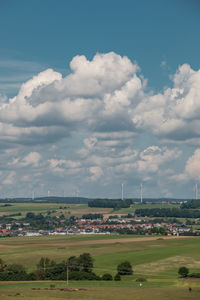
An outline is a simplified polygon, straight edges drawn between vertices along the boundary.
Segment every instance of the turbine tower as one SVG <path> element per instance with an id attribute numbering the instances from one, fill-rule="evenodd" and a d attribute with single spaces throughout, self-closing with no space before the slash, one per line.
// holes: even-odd
<path id="1" fill-rule="evenodd" d="M 121 199 L 123 202 L 124 198 L 124 184 L 122 182 L 121 187 Z"/>
<path id="2" fill-rule="evenodd" d="M 198 186 L 196 182 L 195 187 L 195 200 L 199 199 L 198 198 Z"/>
<path id="3" fill-rule="evenodd" d="M 140 200 L 142 204 L 143 202 L 143 185 L 141 183 L 140 188 Z"/>

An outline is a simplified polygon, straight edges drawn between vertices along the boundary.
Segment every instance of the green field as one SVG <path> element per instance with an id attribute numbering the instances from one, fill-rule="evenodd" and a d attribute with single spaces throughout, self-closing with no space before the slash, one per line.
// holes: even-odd
<path id="1" fill-rule="evenodd" d="M 8 206 L 3 206 L 7 203 L 1 203 L 0 206 L 0 216 L 5 215 L 20 213 L 21 213 L 23 217 L 27 212 L 32 212 L 37 214 L 42 213 L 46 213 L 49 211 L 54 211 L 54 214 L 64 214 L 65 216 L 74 215 L 79 217 L 83 214 L 92 213 L 108 213 L 113 210 L 112 209 L 106 208 L 91 208 L 86 204 L 80 204 L 50 203 L 9 203 L 12 205 Z"/>
<path id="2" fill-rule="evenodd" d="M 36 283 L 34 284 L 20 284 L 14 286 L 10 283 L 9 288 L 5 286 L 0 286 L 0 291 L 1 299 L 33 299 L 44 299 L 42 300 L 51 299 L 68 299 L 73 300 L 77 299 L 90 300 L 112 300 L 113 298 L 117 300 L 130 300 L 134 299 L 139 300 L 153 300 L 174 299 L 178 300 L 187 299 L 192 299 L 196 300 L 199 299 L 200 293 L 200 289 L 196 287 L 193 287 L 191 294 L 188 290 L 188 287 L 185 286 L 181 287 L 164 287 L 160 288 L 152 287 L 148 288 L 143 286 L 142 288 L 136 287 L 121 287 L 121 285 L 108 287 L 109 286 L 99 287 L 89 287 L 86 285 L 84 285 L 85 290 L 81 291 L 73 291 L 69 292 L 51 290 L 47 291 L 43 289 L 39 290 L 32 290 L 30 286 L 36 287 L 41 286 L 45 287 L 49 287 L 49 283 L 41 284 Z M 59 283 L 55 286 L 63 288 L 64 284 Z M 79 284 L 78 287 L 84 286 L 83 285 Z"/>
<path id="3" fill-rule="evenodd" d="M 136 275 L 142 274 L 154 276 L 172 277 L 173 273 L 176 279 L 177 268 L 183 264 L 193 270 L 200 272 L 200 238 L 164 240 L 160 239 L 149 241 L 140 241 L 122 242 L 122 240 L 128 236 L 110 236 L 69 236 L 71 237 L 62 236 L 52 237 L 54 236 L 4 238 L 0 239 L 0 257 L 5 261 L 11 263 L 22 263 L 29 269 L 33 269 L 42 256 L 48 257 L 57 261 L 65 260 L 72 255 L 79 255 L 84 252 L 89 252 L 93 256 L 95 260 L 94 264 L 95 268 L 94 270 L 97 274 L 101 274 L 105 272 L 115 273 L 117 264 L 124 260 L 129 260 L 132 264 Z M 119 241 L 109 244 L 103 242 L 99 244 L 95 243 L 96 240 L 106 240 L 118 237 Z M 90 244 L 80 244 L 81 241 L 90 241 Z"/>
<path id="4" fill-rule="evenodd" d="M 177 208 L 181 206 L 178 204 L 166 204 L 168 203 L 160 204 L 161 203 L 143 204 L 139 203 L 137 204 L 133 204 L 129 207 L 131 208 L 123 208 L 115 212 L 120 214 L 129 213 L 134 214 L 135 210 L 138 209 L 142 209 L 159 208 Z"/>
<path id="5" fill-rule="evenodd" d="M 65 291 L 53 290 L 45 290 L 45 287 L 49 287 L 51 285 L 48 283 L 44 283 L 42 284 L 36 283 L 32 284 L 18 284 L 0 285 L 0 299 L 5 300 L 25 299 L 29 300 L 33 299 L 42 300 L 54 299 L 85 300 L 152 300 L 167 300 L 171 299 L 182 300 L 198 300 L 200 296 L 200 288 L 196 287 L 192 287 L 192 292 L 189 292 L 187 286 L 156 287 L 146 287 L 142 286 L 141 288 L 137 286 L 126 287 L 120 284 L 113 286 L 92 286 L 88 286 L 87 283 L 84 285 L 79 283 L 77 284 L 73 283 L 73 287 L 79 287 L 83 286 L 84 290 Z M 65 283 L 58 283 L 55 287 L 63 287 Z M 42 289 L 38 290 L 32 290 L 31 287 L 38 287 L 38 286 Z"/>
<path id="6" fill-rule="evenodd" d="M 116 214 L 121 214 L 130 213 L 134 215 L 135 209 L 146 208 L 168 208 L 179 207 L 179 204 L 134 204 L 129 207 L 131 208 L 125 208 L 118 210 L 114 210 L 111 208 L 96 208 L 90 207 L 86 204 L 76 204 L 54 203 L 11 203 L 10 202 L 11 206 L 3 206 L 8 203 L 0 203 L 0 215 L 6 215 L 16 213 L 20 213 L 24 216 L 27 212 L 42 213 L 46 213 L 49 211 L 56 211 L 56 213 L 67 215 L 70 213 L 71 215 L 80 216 L 83 214 L 91 213 Z"/>
<path id="7" fill-rule="evenodd" d="M 114 297 L 117 299 L 136 299 L 140 300 L 163 299 L 200 299 L 200 280 L 186 280 L 178 278 L 177 271 L 180 266 L 187 266 L 191 272 L 200 272 L 200 238 L 196 238 L 165 240 L 159 239 L 148 241 L 136 241 L 122 242 L 125 236 L 116 242 L 109 244 L 104 243 L 103 239 L 117 238 L 114 236 L 88 236 L 84 237 L 78 236 L 64 237 L 4 238 L 0 240 L 0 258 L 9 263 L 20 263 L 26 266 L 27 270 L 33 270 L 41 257 L 45 256 L 58 261 L 66 260 L 70 255 L 78 255 L 84 252 L 89 252 L 94 258 L 94 272 L 101 275 L 107 272 L 111 273 L 112 275 L 116 274 L 116 268 L 119 263 L 125 260 L 130 261 L 133 267 L 134 273 L 132 276 L 127 276 L 123 277 L 121 282 L 88 281 L 69 282 L 70 287 L 78 288 L 83 287 L 87 290 L 79 291 L 73 291 L 35 290 L 31 290 L 31 287 L 50 287 L 50 282 L 9 283 L 3 282 L 0 283 L 0 299 L 24 299 L 24 296 L 16 295 L 18 293 L 25 296 L 25 299 L 103 299 L 108 300 Z M 147 281 L 140 287 L 135 278 L 142 277 L 146 277 Z M 55 282 L 56 288 L 66 286 L 66 282 Z M 84 240 L 88 240 L 91 244 L 79 244 Z M 98 244 L 94 242 L 99 239 L 102 239 L 102 243 Z M 187 291 L 189 286 L 192 287 L 192 292 Z"/>

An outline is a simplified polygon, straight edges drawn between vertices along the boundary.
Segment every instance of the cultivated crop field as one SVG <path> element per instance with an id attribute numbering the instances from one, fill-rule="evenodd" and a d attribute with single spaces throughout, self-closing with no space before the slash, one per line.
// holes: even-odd
<path id="1" fill-rule="evenodd" d="M 92 213 L 104 213 L 102 214 L 108 213 L 112 211 L 112 209 L 108 208 L 91 208 L 86 204 L 74 204 L 52 203 L 12 203 L 11 202 L 9 206 L 5 205 L 8 203 L 1 203 L 0 206 L 0 216 L 21 213 L 21 214 L 20 218 L 26 214 L 28 212 L 32 212 L 36 214 L 43 213 L 47 213 L 50 211 L 54 211 L 54 214 L 63 214 L 66 216 L 74 215 L 79 217 L 83 215 L 83 214 Z"/>
<path id="2" fill-rule="evenodd" d="M 142 203 L 144 204 L 139 203 L 137 204 L 133 204 L 128 208 L 123 208 L 117 211 L 117 213 L 121 214 L 126 213 L 134 213 L 136 209 L 142 209 L 159 208 L 176 208 L 180 207 L 180 204 L 162 203 L 164 204 L 158 203 L 153 203 L 149 204 L 148 202 L 148 204 Z"/>
<path id="3" fill-rule="evenodd" d="M 86 204 L 74 204 L 52 203 L 42 203 L 36 202 L 38 203 L 9 203 L 8 207 L 6 203 L 0 203 L 0 216 L 20 213 L 22 214 L 18 218 L 25 216 L 27 212 L 32 212 L 36 214 L 42 213 L 44 214 L 50 211 L 55 215 L 64 214 L 67 218 L 71 215 L 75 216 L 80 217 L 84 214 L 93 213 L 101 213 L 107 216 L 111 214 L 118 215 L 129 213 L 134 214 L 135 209 L 146 208 L 173 208 L 181 206 L 177 204 L 156 204 L 158 203 L 150 204 L 133 204 L 128 208 L 124 208 L 115 211 L 111 208 L 104 208 L 90 207 Z"/>
<path id="4" fill-rule="evenodd" d="M 88 252 L 94 257 L 94 272 L 100 275 L 105 273 L 116 274 L 116 268 L 119 263 L 125 260 L 130 261 L 133 267 L 134 274 L 130 276 L 123 276 L 120 282 L 113 281 L 109 282 L 103 281 L 77 281 L 69 282 L 69 286 L 74 291 L 68 291 L 49 289 L 52 282 L 0 282 L 0 299 L 84 299 L 91 300 L 99 299 L 103 300 L 116 299 L 160 300 L 165 299 L 200 299 L 200 279 L 183 279 L 178 277 L 177 271 L 179 267 L 184 265 L 189 268 L 191 272 L 200 272 L 200 238 L 196 237 L 164 239 L 160 238 L 140 237 L 132 238 L 128 239 L 127 236 L 87 236 L 83 238 L 79 236 L 63 237 L 40 237 L 31 237 L 5 238 L 0 240 L 0 258 L 9 263 L 20 263 L 26 266 L 27 270 L 33 270 L 41 257 L 48 257 L 57 261 L 65 260 L 72 255 L 79 255 L 84 252 Z M 61 289 L 66 286 L 66 282 L 53 282 L 56 289 Z M 136 279 L 142 276 L 148 280 L 140 286 Z M 190 286 L 193 291 L 188 291 Z"/>

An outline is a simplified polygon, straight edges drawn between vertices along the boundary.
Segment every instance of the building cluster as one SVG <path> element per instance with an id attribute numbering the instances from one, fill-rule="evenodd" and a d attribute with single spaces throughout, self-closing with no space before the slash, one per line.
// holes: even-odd
<path id="1" fill-rule="evenodd" d="M 190 227 L 188 227 L 183 224 L 179 224 L 175 223 L 169 224 L 165 222 L 155 223 L 149 218 L 141 219 L 133 218 L 135 219 L 126 218 L 120 217 L 122 218 L 92 219 L 76 219 L 71 226 L 63 227 L 61 222 L 60 227 L 58 227 L 53 230 L 42 230 L 44 229 L 35 230 L 31 228 L 29 223 L 24 223 L 22 228 L 20 228 L 13 230 L 12 228 L 12 224 L 6 224 L 5 229 L 0 223 L 0 237 L 15 236 L 27 236 L 50 235 L 57 235 L 80 234 L 108 234 L 113 233 L 118 234 L 122 233 L 137 234 L 165 234 L 169 235 L 190 234 L 200 234 L 200 230 L 194 230 Z"/>
<path id="2" fill-rule="evenodd" d="M 111 219 L 106 219 L 108 220 L 102 219 L 93 220 L 79 219 L 77 220 L 75 225 L 72 225 L 68 230 L 68 234 L 80 234 L 91 233 L 95 234 L 102 233 L 108 233 L 112 232 L 118 233 L 122 230 L 128 230 L 130 234 L 131 232 L 136 234 L 138 232 L 149 233 L 154 231 L 155 233 L 159 231 L 155 229 L 163 228 L 167 234 L 172 235 L 176 235 L 182 233 L 190 232 L 192 229 L 183 225 L 178 225 L 177 223 L 169 224 L 164 222 L 158 223 L 151 223 L 149 218 L 143 219 L 135 219 L 135 220 L 124 218 Z"/>

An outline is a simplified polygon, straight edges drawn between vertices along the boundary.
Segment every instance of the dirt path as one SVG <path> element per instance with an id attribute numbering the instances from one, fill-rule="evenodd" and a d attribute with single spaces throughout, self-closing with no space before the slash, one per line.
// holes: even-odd
<path id="1" fill-rule="evenodd" d="M 40 243 L 34 242 L 36 243 L 32 242 L 26 244 L 16 245 L 11 245 L 1 244 L 1 240 L 0 243 L 0 248 L 19 248 L 45 246 L 60 246 L 65 247 L 69 246 L 86 245 L 107 244 L 122 243 L 139 242 L 154 241 L 159 239 L 168 240 L 188 239 L 193 238 L 198 238 L 200 237 L 188 236 L 164 236 L 162 237 L 151 237 L 131 238 L 118 238 L 110 239 L 94 240 L 74 241 L 70 241 L 56 242 L 52 241 Z"/>
<path id="2" fill-rule="evenodd" d="M 74 242 L 76 241 L 59 244 L 57 243 L 53 245 L 63 245 L 67 246 L 82 245 L 100 244 L 104 244 L 123 243 L 135 242 L 152 241 L 157 240 L 160 238 L 158 237 L 143 237 L 139 238 L 119 238 L 103 240 L 94 240 L 84 241 L 80 241 Z M 182 239 L 193 238 L 189 236 L 168 236 L 166 237 L 159 237 L 165 240 L 178 239 Z"/>

